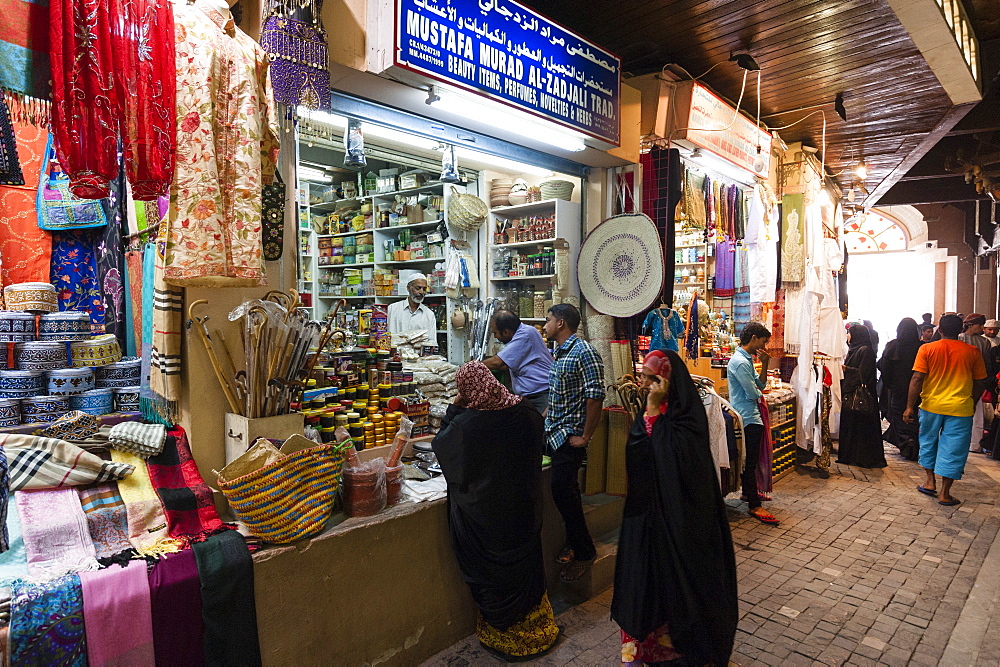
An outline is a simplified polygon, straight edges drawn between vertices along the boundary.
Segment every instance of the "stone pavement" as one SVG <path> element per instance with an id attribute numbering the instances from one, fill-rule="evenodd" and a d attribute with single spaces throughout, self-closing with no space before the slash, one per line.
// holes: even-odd
<path id="1" fill-rule="evenodd" d="M 740 618 L 733 661 L 741 665 L 817 664 L 836 665 L 1000 665 L 1000 546 L 993 547 L 1000 523 L 1000 463 L 972 453 L 964 478 L 954 485 L 954 496 L 964 501 L 959 507 L 945 507 L 914 489 L 924 481 L 922 468 L 897 456 L 893 447 L 886 445 L 889 467 L 874 471 L 833 464 L 829 479 L 819 478 L 811 465 L 800 466 L 775 485 L 774 501 L 766 505 L 783 523 L 771 528 L 746 517 L 744 504 L 727 500 L 740 580 Z M 610 588 L 587 602 L 562 612 L 556 620 L 565 629 L 557 649 L 535 664 L 614 665 L 620 662 L 619 628 L 608 618 L 612 592 Z M 471 637 L 429 659 L 425 665 L 499 665 Z"/>

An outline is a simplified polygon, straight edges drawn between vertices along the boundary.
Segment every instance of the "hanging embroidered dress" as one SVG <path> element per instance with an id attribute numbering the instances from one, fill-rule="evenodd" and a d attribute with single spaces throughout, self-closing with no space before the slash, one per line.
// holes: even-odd
<path id="1" fill-rule="evenodd" d="M 277 159 L 279 136 L 266 54 L 256 42 L 216 11 L 184 6 L 175 6 L 177 90 L 177 163 L 171 193 L 170 217 L 163 276 L 167 283 L 180 286 L 256 286 L 264 284 L 261 209 L 262 186 L 272 181 Z"/>

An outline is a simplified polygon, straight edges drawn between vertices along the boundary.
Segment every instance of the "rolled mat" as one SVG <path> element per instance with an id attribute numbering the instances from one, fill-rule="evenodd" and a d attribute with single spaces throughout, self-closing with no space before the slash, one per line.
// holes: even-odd
<path id="1" fill-rule="evenodd" d="M 612 409 L 607 411 L 608 415 L 607 461 L 606 466 L 606 493 L 612 495 L 625 495 L 627 491 L 627 478 L 625 456 L 626 448 L 630 427 L 628 413 L 621 409 Z"/>
<path id="2" fill-rule="evenodd" d="M 608 422 L 610 409 L 605 408 L 602 412 L 601 419 L 590 443 L 587 448 L 587 462 L 585 474 L 585 495 L 593 495 L 605 492 L 607 468 Z"/>

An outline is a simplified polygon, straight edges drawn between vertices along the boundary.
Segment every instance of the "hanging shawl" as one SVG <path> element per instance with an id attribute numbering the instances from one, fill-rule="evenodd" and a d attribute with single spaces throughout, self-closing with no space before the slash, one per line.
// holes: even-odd
<path id="1" fill-rule="evenodd" d="M 78 574 L 71 574 L 45 583 L 33 584 L 23 581 L 15 581 L 12 588 L 10 636 L 11 655 L 10 660 L 11 665 L 58 665 L 62 667 L 88 667 L 84 619 L 83 598 Z"/>
<path id="2" fill-rule="evenodd" d="M 180 542 L 169 537 L 166 518 L 163 507 L 151 483 L 146 463 L 135 455 L 117 450 L 111 450 L 111 456 L 116 461 L 127 463 L 135 467 L 135 472 L 129 477 L 119 483 L 119 491 L 126 507 L 130 543 L 141 555 L 156 555 L 178 551 L 182 546 Z"/>
<path id="3" fill-rule="evenodd" d="M 699 335 L 698 298 L 697 292 L 692 297 L 688 310 L 687 317 L 685 337 L 685 351 L 689 359 L 698 359 L 700 352 Z"/>
<path id="4" fill-rule="evenodd" d="M 152 273 L 153 282 L 152 341 L 150 364 L 150 388 L 161 399 L 160 406 L 166 410 L 161 416 L 169 423 L 176 423 L 177 403 L 181 397 L 181 350 L 183 319 L 183 288 L 168 285 L 164 279 L 164 256 L 165 242 L 168 226 L 162 225 L 153 256 L 155 264 Z"/>
<path id="5" fill-rule="evenodd" d="M 706 226 L 709 232 L 713 232 L 717 229 L 716 216 L 716 212 L 713 183 L 710 177 L 706 174 L 704 177 L 702 185 L 702 193 L 706 214 Z M 710 243 L 713 237 L 710 233 L 707 237 Z"/>
<path id="6" fill-rule="evenodd" d="M 727 517 L 711 454 L 708 423 L 702 401 L 681 357 L 667 350 L 671 370 L 666 414 L 656 419 L 649 437 L 642 414 L 633 423 L 626 451 L 628 490 L 620 536 L 611 616 L 630 637 L 643 638 L 666 624 L 672 645 L 693 664 L 727 665 L 732 649 L 739 615 L 736 566 Z"/>
<path id="7" fill-rule="evenodd" d="M 723 240 L 716 244 L 715 265 L 715 287 L 714 296 L 720 298 L 730 298 L 734 295 L 735 281 L 735 269 L 736 255 L 734 243 L 728 240 Z"/>
<path id="8" fill-rule="evenodd" d="M 145 562 L 137 562 L 125 567 L 115 564 L 101 571 L 81 573 L 80 578 L 83 602 L 88 661 L 91 666 L 132 665 L 155 665 L 149 582 Z"/>
<path id="9" fill-rule="evenodd" d="M 23 522 L 23 534 L 28 560 L 28 568 L 31 576 L 40 579 L 49 579 L 71 572 L 98 569 L 95 550 L 88 531 L 86 521 L 76 490 L 71 488 L 49 490 L 17 491 L 14 496 Z"/>
<path id="10" fill-rule="evenodd" d="M 47 130 L 15 121 L 13 125 L 15 133 L 19 158 L 26 186 L 0 186 L 0 256 L 2 260 L 2 284 L 7 285 L 23 282 L 49 282 L 50 275 L 51 236 L 38 227 L 36 199 L 48 137 Z M 45 7 L 31 3 L 24 3 L 29 6 Z"/>
<path id="11" fill-rule="evenodd" d="M 685 209 L 689 223 L 700 229 L 708 229 L 708 217 L 706 207 L 706 200 L 703 189 L 707 177 L 702 177 L 692 169 L 685 169 L 684 194 Z"/>
<path id="12" fill-rule="evenodd" d="M 195 555 L 191 548 L 180 552 L 168 554 L 158 560 L 149 573 L 149 582 L 155 657 L 155 665 L 180 665 L 199 667 L 205 664 L 203 645 L 204 628 L 202 610 L 201 585 Z"/>
<path id="13" fill-rule="evenodd" d="M 8 106 L 0 95 L 0 185 L 24 186 L 25 182 L 20 163 L 17 150 L 17 141 Z"/>
<path id="14" fill-rule="evenodd" d="M 758 493 L 762 500 L 771 500 L 771 492 L 773 488 L 773 444 L 771 430 L 770 412 L 765 400 L 762 396 L 758 401 L 758 406 L 763 424 L 763 432 L 760 445 L 760 455 L 755 471 Z"/>
<path id="15" fill-rule="evenodd" d="M 96 240 L 101 230 L 55 231 L 52 235 L 52 260 L 50 282 L 55 286 L 61 311 L 73 310 L 86 312 L 90 315 L 92 332 L 103 333 L 105 329 L 105 297 L 98 277 Z"/>
<path id="16" fill-rule="evenodd" d="M 212 492 L 205 483 L 193 458 L 184 429 L 178 425 L 168 432 L 161 454 L 149 458 L 147 464 L 151 481 L 163 505 L 170 535 L 187 545 L 207 539 L 213 534 L 235 527 L 222 522 L 216 510 Z"/>
<path id="17" fill-rule="evenodd" d="M 16 100 L 23 104 L 36 107 L 37 116 L 48 115 L 47 104 L 40 101 L 51 98 L 49 51 L 49 11 L 48 2 L 39 2 L 28 0 L 14 0 L 5 8 L 3 30 L 0 34 L 0 88 L 10 92 L 9 102 Z"/>
<path id="18" fill-rule="evenodd" d="M 243 667 L 253 667 L 261 664 L 255 604 L 253 562 L 243 537 L 237 531 L 225 531 L 193 545 L 201 583 L 202 615 L 204 623 L 204 649 L 206 662 L 211 665 L 239 665 Z"/>
<path id="19" fill-rule="evenodd" d="M 804 195 L 800 194 L 783 195 L 782 202 L 781 264 L 781 278 L 782 282 L 801 283 L 805 278 Z"/>
<path id="20" fill-rule="evenodd" d="M 122 253 L 123 217 L 123 210 L 127 203 L 124 192 L 125 184 L 124 172 L 113 182 L 110 195 L 104 202 L 107 224 L 99 230 L 96 252 L 98 282 L 103 297 L 102 304 L 104 311 L 104 332 L 116 336 L 122 349 L 126 349 L 125 324 L 125 276 L 124 258 Z"/>

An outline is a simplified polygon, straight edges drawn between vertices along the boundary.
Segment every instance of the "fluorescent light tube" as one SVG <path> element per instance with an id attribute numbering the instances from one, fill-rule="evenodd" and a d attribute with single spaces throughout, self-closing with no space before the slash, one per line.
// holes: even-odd
<path id="1" fill-rule="evenodd" d="M 431 101 L 433 106 L 468 119 L 485 123 L 497 128 L 519 134 L 523 137 L 569 151 L 576 152 L 583 151 L 586 147 L 582 134 L 564 128 L 554 123 L 537 119 L 526 113 L 505 107 L 498 102 L 476 99 L 441 88 L 435 87 L 438 98 Z"/>
<path id="2" fill-rule="evenodd" d="M 459 158 L 464 158 L 491 165 L 507 172 L 517 173 L 527 173 L 543 177 L 549 177 L 553 175 L 552 171 L 547 169 L 514 161 L 504 158 L 460 147 L 456 147 L 456 153 Z"/>

